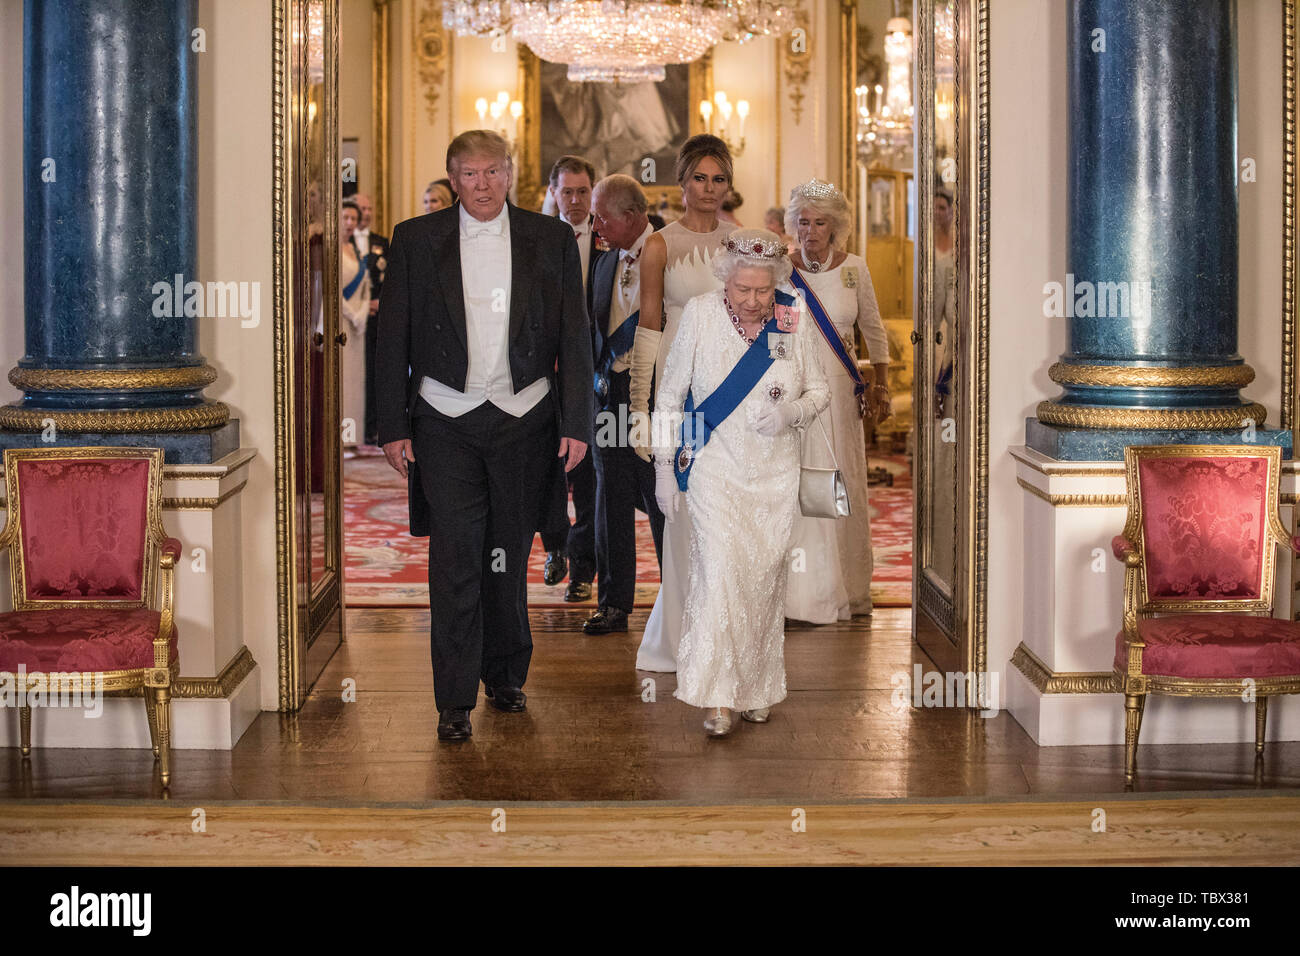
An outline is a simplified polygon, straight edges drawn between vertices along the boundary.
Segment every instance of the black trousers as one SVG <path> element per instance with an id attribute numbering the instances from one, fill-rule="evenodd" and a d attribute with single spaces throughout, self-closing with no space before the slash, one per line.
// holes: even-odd
<path id="1" fill-rule="evenodd" d="M 527 558 L 554 467 L 560 467 L 554 398 L 548 395 L 520 419 L 486 403 L 458 418 L 447 418 L 420 399 L 412 420 L 414 453 L 432 521 L 429 542 L 430 637 L 436 707 L 440 710 L 475 707 L 480 679 L 488 686 L 524 686 L 533 649 L 527 611 Z"/>
<path id="2" fill-rule="evenodd" d="M 375 365 L 376 361 L 378 325 L 377 315 L 369 315 L 365 331 L 365 390 L 364 433 L 360 438 L 366 445 L 377 441 L 378 429 L 377 420 L 376 379 Z"/>
<path id="3" fill-rule="evenodd" d="M 628 420 L 629 412 L 620 413 L 619 406 L 629 403 L 630 371 L 611 373 L 608 399 L 598 413 L 594 451 L 596 483 L 596 550 L 599 579 L 598 604 L 603 607 L 615 607 L 630 613 L 633 609 L 636 571 L 635 511 L 639 508 L 649 517 L 657 557 L 661 568 L 664 519 L 655 499 L 655 478 L 653 465 L 640 459 L 617 428 L 602 428 L 602 419 L 612 415 L 615 422 Z M 601 433 L 615 435 L 620 441 L 607 447 L 601 447 Z"/>
<path id="4" fill-rule="evenodd" d="M 581 462 L 567 476 L 568 486 L 574 502 L 575 520 L 571 526 L 542 530 L 542 543 L 547 552 L 561 552 L 566 554 L 569 562 L 569 578 L 571 582 L 590 583 L 595 579 L 597 570 L 596 535 L 596 479 L 591 448 Z"/>

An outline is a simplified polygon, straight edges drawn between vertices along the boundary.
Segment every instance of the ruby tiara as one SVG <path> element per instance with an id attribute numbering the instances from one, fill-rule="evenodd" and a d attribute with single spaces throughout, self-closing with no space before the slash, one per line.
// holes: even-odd
<path id="1" fill-rule="evenodd" d="M 792 198 L 796 197 L 815 200 L 838 199 L 843 198 L 841 192 L 834 185 L 815 178 L 794 188 L 791 194 Z"/>
<path id="2" fill-rule="evenodd" d="M 750 235 L 744 236 L 733 233 L 724 240 L 724 248 L 731 253 L 751 257 L 770 259 L 778 259 L 786 255 L 786 248 L 779 238 L 774 236 L 770 239 L 765 239 L 760 236 Z"/>

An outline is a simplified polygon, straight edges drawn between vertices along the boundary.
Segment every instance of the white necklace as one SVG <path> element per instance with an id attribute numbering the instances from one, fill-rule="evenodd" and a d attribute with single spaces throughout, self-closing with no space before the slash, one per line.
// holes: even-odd
<path id="1" fill-rule="evenodd" d="M 834 256 L 833 248 L 824 263 L 814 260 L 810 260 L 808 255 L 805 251 L 801 249 L 801 255 L 809 272 L 818 273 L 828 267 Z"/>

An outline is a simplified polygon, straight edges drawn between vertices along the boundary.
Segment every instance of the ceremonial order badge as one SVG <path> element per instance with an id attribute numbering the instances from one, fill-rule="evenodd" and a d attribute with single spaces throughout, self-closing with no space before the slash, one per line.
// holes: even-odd
<path id="1" fill-rule="evenodd" d="M 777 304 L 774 309 L 774 314 L 779 328 L 784 332 L 792 332 L 797 329 L 799 313 L 797 309 L 792 307 Z"/>
<path id="2" fill-rule="evenodd" d="M 785 359 L 789 357 L 792 347 L 791 335 L 775 332 L 768 332 L 768 345 L 771 358 L 776 359 Z"/>
<path id="3" fill-rule="evenodd" d="M 784 395 L 784 391 L 780 385 L 774 385 L 767 391 L 772 402 L 779 403 Z"/>
<path id="4" fill-rule="evenodd" d="M 845 288 L 856 288 L 858 283 L 858 271 L 856 267 L 846 267 L 842 269 L 842 281 Z"/>
<path id="5" fill-rule="evenodd" d="M 679 450 L 676 463 L 678 472 L 683 473 L 687 470 L 693 458 L 693 451 L 690 445 L 685 445 Z"/>

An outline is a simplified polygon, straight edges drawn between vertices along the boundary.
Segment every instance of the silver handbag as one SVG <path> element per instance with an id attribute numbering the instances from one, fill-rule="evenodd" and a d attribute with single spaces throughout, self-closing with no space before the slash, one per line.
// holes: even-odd
<path id="1" fill-rule="evenodd" d="M 818 414 L 817 421 L 822 431 L 834 467 L 828 468 L 810 466 L 800 462 L 799 503 L 802 515 L 806 517 L 836 518 L 850 515 L 850 504 L 846 486 L 841 472 L 838 467 L 825 427 Z"/>

